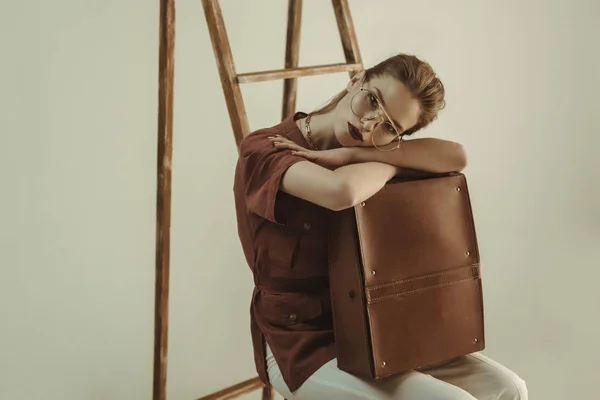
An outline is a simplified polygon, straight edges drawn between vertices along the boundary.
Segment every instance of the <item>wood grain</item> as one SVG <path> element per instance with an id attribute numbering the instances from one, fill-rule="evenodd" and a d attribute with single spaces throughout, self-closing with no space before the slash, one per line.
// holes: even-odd
<path id="1" fill-rule="evenodd" d="M 346 62 L 349 64 L 356 64 L 361 66 L 356 69 L 349 71 L 350 78 L 351 76 L 363 69 L 363 63 L 352 18 L 347 0 L 332 0 L 332 3 L 345 56 Z"/>
<path id="2" fill-rule="evenodd" d="M 285 69 L 265 71 L 249 73 L 239 74 L 237 79 L 241 83 L 250 83 L 290 78 L 295 77 L 317 75 L 349 71 L 357 70 L 361 68 L 361 64 L 352 64 L 341 63 L 337 64 L 332 64 L 313 66 Z"/>
<path id="3" fill-rule="evenodd" d="M 301 24 L 302 0 L 288 0 L 288 17 L 285 62 L 285 69 L 236 74 L 232 53 L 218 0 L 202 0 L 206 18 L 224 94 L 238 150 L 241 141 L 250 131 L 246 112 L 239 84 L 284 79 L 284 86 L 282 112 L 282 119 L 295 111 L 297 94 L 297 77 L 343 72 L 348 72 L 351 77 L 364 68 L 347 0 L 332 0 L 337 23 L 346 59 L 346 63 L 299 67 L 299 51 Z M 262 400 L 270 400 L 274 399 L 274 391 L 270 386 L 266 386 L 256 377 L 204 397 L 198 400 L 218 400 L 233 399 L 252 391 L 262 389 Z"/>
<path id="4" fill-rule="evenodd" d="M 290 69 L 297 68 L 299 64 L 299 58 L 300 38 L 302 10 L 302 0 L 289 0 L 288 7 L 288 17 L 286 43 L 285 68 Z M 282 112 L 282 120 L 295 111 L 297 95 L 297 77 L 284 79 L 284 86 Z"/>
<path id="5" fill-rule="evenodd" d="M 156 232 L 155 259 L 156 277 L 155 284 L 155 315 L 154 338 L 153 393 L 153 400 L 166 400 L 166 389 L 168 329 L 169 280 L 171 200 L 172 150 L 173 126 L 174 61 L 175 29 L 175 0 L 160 0 L 159 57 L 158 117 L 157 184 Z"/>
<path id="6" fill-rule="evenodd" d="M 233 57 L 220 6 L 218 0 L 202 0 L 203 5 L 208 28 L 218 69 L 235 139 L 238 150 L 242 139 L 250 132 L 249 124 L 239 83 L 237 79 Z"/>

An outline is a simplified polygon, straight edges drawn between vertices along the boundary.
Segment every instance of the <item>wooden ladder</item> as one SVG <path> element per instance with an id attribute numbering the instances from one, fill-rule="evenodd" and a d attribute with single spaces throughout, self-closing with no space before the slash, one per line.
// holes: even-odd
<path id="1" fill-rule="evenodd" d="M 235 139 L 238 147 L 243 137 L 250 133 L 248 120 L 239 84 L 284 79 L 282 114 L 282 120 L 295 111 L 297 90 L 297 77 L 342 72 L 348 72 L 351 77 L 363 68 L 360 52 L 347 0 L 332 0 L 334 10 L 346 61 L 345 63 L 299 67 L 299 52 L 302 6 L 302 0 L 289 0 L 288 11 L 286 53 L 285 51 L 285 68 L 283 69 L 245 73 L 237 74 L 220 6 L 218 0 L 202 0 L 208 27 L 219 72 Z"/>
<path id="2" fill-rule="evenodd" d="M 288 0 L 287 38 L 285 56 L 285 68 L 281 69 L 246 73 L 237 73 L 220 5 L 218 0 L 202 0 L 209 31 L 235 139 L 238 149 L 242 139 L 251 132 L 239 84 L 284 79 L 284 85 L 282 111 L 282 120 L 295 111 L 297 92 L 297 77 L 343 72 L 348 72 L 350 77 L 362 70 L 363 65 L 347 0 L 332 0 L 334 11 L 345 56 L 346 62 L 342 63 L 303 67 L 299 67 L 299 51 L 302 5 L 302 0 Z M 270 387 L 265 387 L 258 378 L 253 378 L 204 397 L 198 400 L 212 400 L 233 399 L 249 392 L 262 389 L 262 400 L 273 399 L 274 394 Z"/>

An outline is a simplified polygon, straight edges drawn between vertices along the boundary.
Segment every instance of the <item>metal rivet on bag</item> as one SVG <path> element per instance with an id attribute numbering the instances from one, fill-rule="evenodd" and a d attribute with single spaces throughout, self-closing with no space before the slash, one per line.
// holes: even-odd
<path id="1" fill-rule="evenodd" d="M 366 203 L 365 202 L 361 202 L 361 206 L 364 207 L 366 206 Z"/>
<path id="2" fill-rule="evenodd" d="M 289 319 L 292 321 L 296 321 L 297 319 L 297 315 L 293 313 L 289 315 Z"/>
<path id="3" fill-rule="evenodd" d="M 471 254 L 470 250 L 469 252 L 468 250 L 465 254 L 466 256 L 470 256 Z"/>
<path id="4" fill-rule="evenodd" d="M 478 339 L 476 338 L 474 339 L 473 340 L 474 345 L 475 344 L 478 343 Z"/>
<path id="5" fill-rule="evenodd" d="M 382 367 L 386 367 L 386 362 L 384 362 L 386 361 L 382 362 Z"/>
<path id="6" fill-rule="evenodd" d="M 371 275 L 374 275 L 372 276 L 376 275 L 376 271 L 372 270 L 374 271 L 371 271 Z"/>
<path id="7" fill-rule="evenodd" d="M 457 192 L 460 192 L 461 190 L 460 186 L 459 188 L 458 186 L 456 189 Z"/>

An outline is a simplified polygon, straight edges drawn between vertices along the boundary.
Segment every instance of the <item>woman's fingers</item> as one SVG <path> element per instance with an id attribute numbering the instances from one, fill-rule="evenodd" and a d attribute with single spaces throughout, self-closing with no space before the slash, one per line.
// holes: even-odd
<path id="1" fill-rule="evenodd" d="M 294 143 L 281 142 L 277 142 L 273 144 L 275 145 L 274 146 L 278 148 L 282 148 L 294 150 L 301 150 L 302 148 L 296 144 Z"/>
<path id="2" fill-rule="evenodd" d="M 298 156 L 303 157 L 309 160 L 313 160 L 317 158 L 316 153 L 305 148 L 286 138 L 277 135 L 277 136 L 270 137 L 268 138 L 273 144 L 277 149 L 287 149 L 291 150 L 291 153 Z"/>
<path id="3" fill-rule="evenodd" d="M 273 144 L 276 147 L 282 149 L 301 150 L 305 150 L 305 149 L 294 142 L 284 138 L 278 137 L 269 138 L 269 139 Z"/>
<path id="4" fill-rule="evenodd" d="M 280 136 L 274 136 L 267 138 L 271 141 L 278 142 L 287 142 L 294 143 L 294 142 L 287 138 Z"/>
<path id="5" fill-rule="evenodd" d="M 281 149 L 290 149 L 292 154 L 306 158 L 311 160 L 317 157 L 314 152 L 310 151 L 303 147 L 288 139 L 278 135 L 268 138 L 273 144 L 276 148 Z"/>
<path id="6" fill-rule="evenodd" d="M 310 154 L 306 151 L 292 151 L 291 153 L 295 155 L 307 158 L 310 158 Z"/>
<path id="7" fill-rule="evenodd" d="M 274 137 L 270 137 L 267 139 L 273 142 L 283 142 L 294 143 L 294 142 L 286 138 L 278 136 Z"/>

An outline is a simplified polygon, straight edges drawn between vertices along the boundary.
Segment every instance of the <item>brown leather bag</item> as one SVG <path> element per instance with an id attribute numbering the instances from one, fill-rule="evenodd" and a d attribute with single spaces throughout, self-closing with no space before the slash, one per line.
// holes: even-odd
<path id="1" fill-rule="evenodd" d="M 382 190 L 360 205 L 343 211 L 332 213 L 330 245 L 330 280 L 338 365 L 339 369 L 361 376 L 380 378 L 445 361 L 455 357 L 482 350 L 485 346 L 483 304 L 479 254 L 466 177 L 459 173 L 436 175 L 411 171 L 387 183 Z"/>

